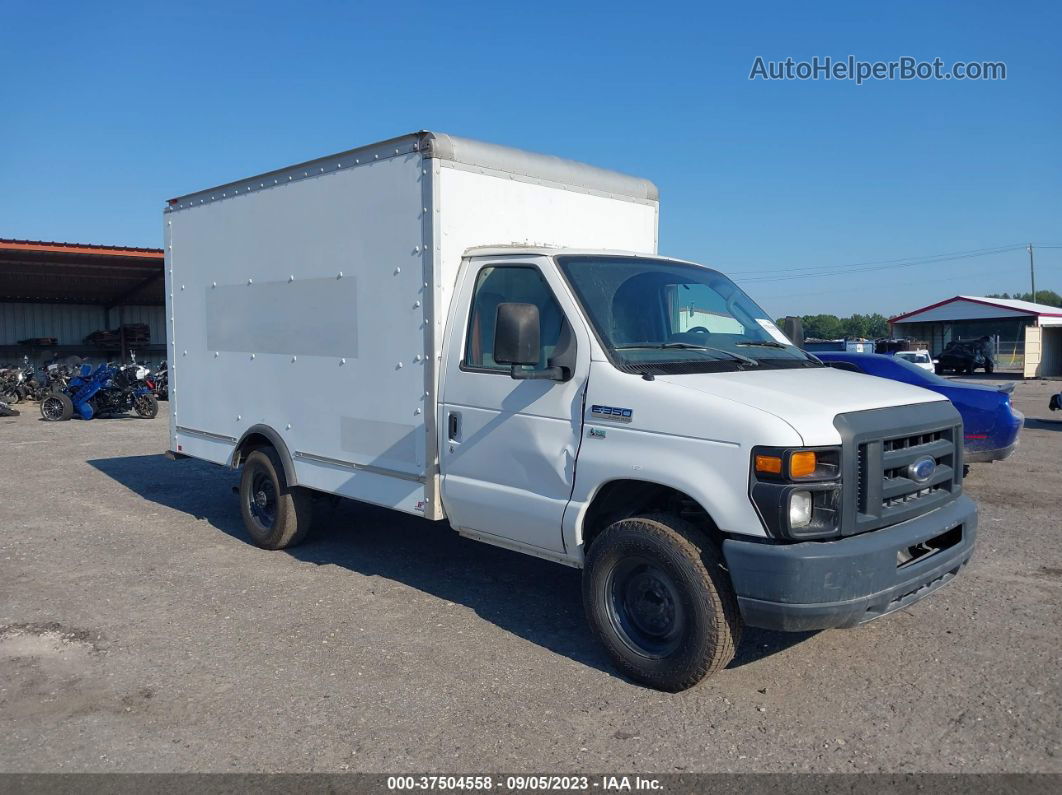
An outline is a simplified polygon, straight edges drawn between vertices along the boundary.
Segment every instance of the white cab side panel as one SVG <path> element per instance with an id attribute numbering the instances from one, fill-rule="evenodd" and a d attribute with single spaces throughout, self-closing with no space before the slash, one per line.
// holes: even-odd
<path id="1" fill-rule="evenodd" d="M 591 367 L 583 418 L 584 423 L 572 498 L 564 517 L 565 540 L 570 553 L 581 550 L 581 525 L 585 511 L 601 487 L 615 480 L 638 480 L 664 485 L 684 492 L 703 507 L 723 531 L 763 537 L 766 533 L 747 493 L 751 448 L 756 445 L 788 446 L 801 444 L 801 438 L 791 426 L 772 414 L 726 398 L 682 389 L 661 379 L 646 381 L 639 376 L 620 372 L 607 362 L 593 361 Z M 591 415 L 595 405 L 631 410 L 630 422 L 603 420 Z"/>
<path id="2" fill-rule="evenodd" d="M 430 254 L 424 251 L 424 178 L 420 154 L 410 154 L 259 190 L 167 214 L 169 313 L 172 319 L 170 369 L 174 413 L 173 448 L 223 464 L 231 453 L 233 441 L 258 423 L 279 432 L 293 456 L 300 484 L 412 512 L 421 512 L 430 449 L 425 424 L 425 367 L 430 366 L 425 346 L 425 297 L 430 294 Z"/>
<path id="3" fill-rule="evenodd" d="M 437 170 L 440 241 L 439 284 L 441 307 L 445 313 L 450 304 L 463 253 L 474 246 L 519 244 L 559 247 L 622 250 L 650 254 L 657 253 L 658 203 L 615 198 L 549 185 L 533 183 L 490 171 L 473 171 L 439 160 L 431 160 Z M 445 317 L 437 317 L 440 340 Z"/>

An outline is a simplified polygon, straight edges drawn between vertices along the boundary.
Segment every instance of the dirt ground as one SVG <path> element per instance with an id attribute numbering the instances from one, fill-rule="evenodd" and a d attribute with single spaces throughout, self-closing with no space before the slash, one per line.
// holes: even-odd
<path id="1" fill-rule="evenodd" d="M 1027 418 L 1019 450 L 1007 462 L 974 466 L 966 486 L 981 508 L 979 547 L 968 570 L 933 597 L 861 629 L 791 635 L 749 630 L 732 666 L 700 686 L 677 696 L 653 692 L 619 678 L 588 634 L 579 599 L 579 572 L 466 540 L 439 525 L 364 506 L 345 503 L 306 545 L 283 553 L 252 547 L 241 526 L 232 472 L 194 461 L 168 462 L 165 407 L 157 420 L 123 419 L 43 423 L 34 404 L 0 423 L 0 771 L 364 771 L 385 772 L 1006 771 L 1061 772 L 1062 649 L 1062 418 L 1047 411 L 1048 397 L 1062 383 L 1018 382 L 1014 401 Z"/>

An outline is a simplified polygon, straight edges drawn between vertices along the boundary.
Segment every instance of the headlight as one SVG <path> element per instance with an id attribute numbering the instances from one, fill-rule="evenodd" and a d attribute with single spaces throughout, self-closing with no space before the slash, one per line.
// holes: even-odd
<path id="1" fill-rule="evenodd" d="M 789 500 L 789 524 L 790 528 L 798 528 L 805 527 L 811 523 L 812 515 L 812 496 L 810 492 L 805 490 L 791 492 Z"/>
<path id="2" fill-rule="evenodd" d="M 773 537 L 797 540 L 834 537 L 840 535 L 841 515 L 841 447 L 801 448 L 757 447 L 753 449 L 750 471 L 750 497 L 769 535 Z"/>

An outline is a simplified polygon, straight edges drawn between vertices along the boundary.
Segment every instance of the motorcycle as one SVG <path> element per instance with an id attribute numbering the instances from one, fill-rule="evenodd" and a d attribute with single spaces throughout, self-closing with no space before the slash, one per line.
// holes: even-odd
<path id="1" fill-rule="evenodd" d="M 19 403 L 23 398 L 23 384 L 25 380 L 25 372 L 20 368 L 12 368 L 0 369 L 0 401 L 10 405 Z"/>
<path id="2" fill-rule="evenodd" d="M 153 372 L 148 374 L 144 379 L 145 383 L 152 391 L 158 400 L 168 400 L 168 376 L 167 361 L 162 361 L 157 369 Z"/>
<path id="3" fill-rule="evenodd" d="M 135 366 L 118 367 L 108 364 L 101 364 L 94 370 L 90 364 L 83 364 L 78 372 L 70 378 L 64 389 L 46 395 L 40 405 L 42 417 L 47 421 L 67 421 L 76 413 L 83 419 L 88 420 L 94 417 L 126 413 L 131 410 L 141 417 L 151 419 L 158 414 L 158 402 L 151 390 L 138 378 Z"/>

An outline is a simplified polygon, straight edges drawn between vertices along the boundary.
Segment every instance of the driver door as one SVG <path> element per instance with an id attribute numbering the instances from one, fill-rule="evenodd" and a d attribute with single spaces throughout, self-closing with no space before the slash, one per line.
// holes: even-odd
<path id="1" fill-rule="evenodd" d="M 576 459 L 582 428 L 582 404 L 589 364 L 589 341 L 581 324 L 569 323 L 576 312 L 552 268 L 545 272 L 532 260 L 474 262 L 465 273 L 455 306 L 467 307 L 463 317 L 452 318 L 447 344 L 446 367 L 441 393 L 439 426 L 442 500 L 451 525 L 546 550 L 563 552 L 562 516 L 572 492 Z M 530 303 L 538 306 L 541 321 L 539 370 L 561 357 L 572 364 L 569 380 L 513 380 L 509 366 L 494 362 L 494 327 L 498 304 L 507 302 Z"/>

